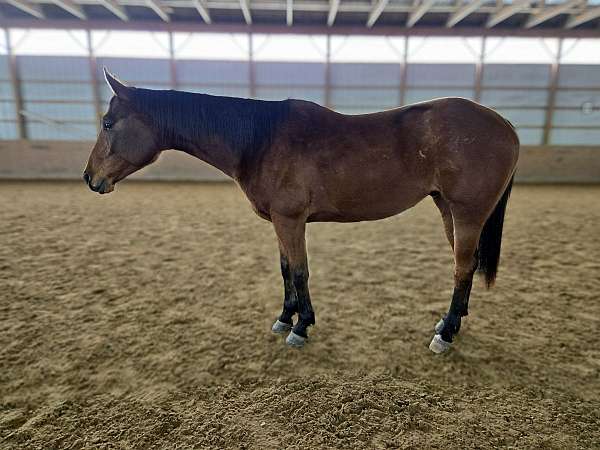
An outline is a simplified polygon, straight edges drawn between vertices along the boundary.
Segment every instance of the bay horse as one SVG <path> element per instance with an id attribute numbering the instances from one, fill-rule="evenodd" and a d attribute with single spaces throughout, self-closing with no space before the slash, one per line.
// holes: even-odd
<path id="1" fill-rule="evenodd" d="M 113 93 L 97 139 L 84 172 L 84 180 L 93 191 L 103 194 L 112 191 L 116 183 L 157 159 L 162 150 L 176 149 L 201 159 L 235 180 L 247 197 L 257 215 L 272 222 L 278 240 L 284 289 L 283 310 L 272 327 L 273 333 L 288 334 L 286 341 L 289 346 L 302 347 L 308 337 L 307 330 L 315 321 L 308 285 L 309 274 L 305 238 L 306 222 L 352 222 L 378 220 L 398 214 L 430 196 L 440 211 L 446 235 L 454 253 L 454 288 L 449 310 L 437 324 L 430 348 L 435 354 L 448 350 L 461 325 L 461 317 L 466 316 L 473 277 L 476 270 L 483 274 L 488 288 L 494 283 L 499 262 L 503 222 L 519 152 L 519 140 L 511 123 L 489 108 L 463 98 L 442 98 L 371 114 L 345 115 L 311 102 L 299 100 L 265 101 L 182 92 L 174 90 L 150 90 L 125 85 L 105 69 L 105 78 Z"/>

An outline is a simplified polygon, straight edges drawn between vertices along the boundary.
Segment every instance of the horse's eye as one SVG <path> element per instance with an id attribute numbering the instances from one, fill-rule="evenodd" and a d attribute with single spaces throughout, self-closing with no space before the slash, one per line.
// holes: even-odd
<path id="1" fill-rule="evenodd" d="M 103 129 L 108 130 L 112 128 L 113 127 L 113 123 L 112 122 L 108 120 L 104 120 L 103 123 Z"/>

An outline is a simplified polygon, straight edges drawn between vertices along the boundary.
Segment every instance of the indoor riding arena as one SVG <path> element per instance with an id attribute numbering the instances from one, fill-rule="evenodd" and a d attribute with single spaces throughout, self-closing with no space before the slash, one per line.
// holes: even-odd
<path id="1" fill-rule="evenodd" d="M 0 449 L 465 449 L 470 448 L 599 449 L 600 441 L 600 1 L 297 0 L 0 0 Z M 455 261 L 440 212 L 429 195 L 402 213 L 378 220 L 310 222 L 305 230 L 311 281 L 309 299 L 290 259 L 293 281 L 283 283 L 285 245 L 241 181 L 234 182 L 216 162 L 175 150 L 164 150 L 154 164 L 136 171 L 109 194 L 104 181 L 99 186 L 88 173 L 99 153 L 114 157 L 121 125 L 105 115 L 116 87 L 106 84 L 104 68 L 128 86 L 265 100 L 303 99 L 347 115 L 374 113 L 442 97 L 463 97 L 495 110 L 521 141 L 513 188 L 504 217 L 501 257 L 496 282 L 489 290 L 480 274 L 474 274 L 468 315 L 445 353 L 429 351 L 437 322 L 447 327 L 457 293 Z M 284 306 L 284 286 L 300 310 L 312 301 L 316 321 L 301 349 L 270 329 Z M 270 178 L 303 177 L 302 150 L 283 160 Z M 247 136 L 251 122 L 227 117 L 227 123 L 214 125 L 224 133 Z M 345 158 L 321 158 L 318 170 L 342 174 Z M 492 133 L 487 128 L 469 137 L 452 138 L 456 151 Z M 196 134 L 216 121 L 209 116 L 187 118 Z M 392 194 L 366 183 L 359 190 L 376 195 L 375 204 Z M 303 146 L 316 132 L 308 122 L 294 144 Z M 393 140 L 397 134 L 392 128 L 362 142 Z M 422 154 L 430 150 L 406 142 L 399 151 Z M 141 132 L 126 141 L 132 149 L 146 142 Z M 427 137 L 446 149 L 449 140 L 434 133 Z M 475 175 L 493 178 L 492 163 Z M 364 157 L 364 172 L 374 180 L 369 159 Z M 462 120 L 459 114 L 448 117 L 445 127 Z M 474 186 L 469 198 L 478 199 L 483 192 Z M 346 140 L 328 139 L 343 151 Z M 490 148 L 475 152 L 484 159 Z"/>

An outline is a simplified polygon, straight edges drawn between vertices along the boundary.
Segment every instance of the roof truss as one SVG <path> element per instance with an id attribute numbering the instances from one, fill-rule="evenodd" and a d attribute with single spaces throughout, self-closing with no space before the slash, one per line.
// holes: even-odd
<path id="1" fill-rule="evenodd" d="M 543 30 L 564 28 L 569 29 L 581 26 L 589 30 L 594 27 L 588 23 L 600 17 L 600 7 L 583 0 L 565 0 L 550 3 L 539 0 L 457 0 L 453 2 L 434 0 L 392 1 L 386 0 L 185 0 L 0 0 L 40 20 L 67 20 L 56 15 L 55 10 L 43 8 L 43 4 L 54 4 L 81 20 L 104 21 L 104 17 L 95 17 L 92 9 L 83 9 L 88 5 L 101 5 L 123 21 L 133 20 L 127 7 L 144 6 L 151 8 L 163 22 L 169 22 L 174 11 L 180 19 L 183 13 L 189 15 L 189 23 L 194 22 L 194 16 L 188 11 L 194 8 L 206 24 L 214 23 L 214 11 L 219 10 L 219 18 L 224 12 L 231 11 L 227 24 L 236 19 L 233 14 L 235 10 L 242 12 L 237 24 L 253 25 L 253 12 L 261 11 L 261 17 L 272 12 L 274 18 L 285 16 L 283 23 L 289 26 L 298 26 L 295 16 L 299 13 L 322 13 L 324 26 L 356 26 L 360 17 L 365 17 L 363 24 L 367 28 L 382 26 L 385 16 L 385 26 L 405 28 L 419 27 L 424 17 L 430 14 L 435 18 L 435 27 L 453 28 L 470 15 L 477 14 L 479 23 L 488 28 L 494 28 L 502 24 L 502 29 L 528 29 L 543 25 Z M 525 21 L 511 21 L 509 25 L 503 23 L 515 14 L 528 15 Z M 10 7 L 5 14 L 7 21 L 20 18 Z M 546 23 L 559 16 L 565 19 Z M 433 22 L 428 19 L 428 27 Z M 597 31 L 600 37 L 600 26 Z"/>

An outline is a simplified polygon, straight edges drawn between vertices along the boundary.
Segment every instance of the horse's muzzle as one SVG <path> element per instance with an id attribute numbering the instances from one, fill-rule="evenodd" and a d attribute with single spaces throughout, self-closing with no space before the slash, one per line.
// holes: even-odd
<path id="1" fill-rule="evenodd" d="M 101 194 L 107 193 L 112 191 L 112 189 L 109 189 L 110 184 L 105 177 L 98 182 L 95 186 L 92 182 L 92 177 L 86 172 L 84 172 L 83 177 L 84 182 L 87 184 L 92 191 L 97 192 Z"/>

